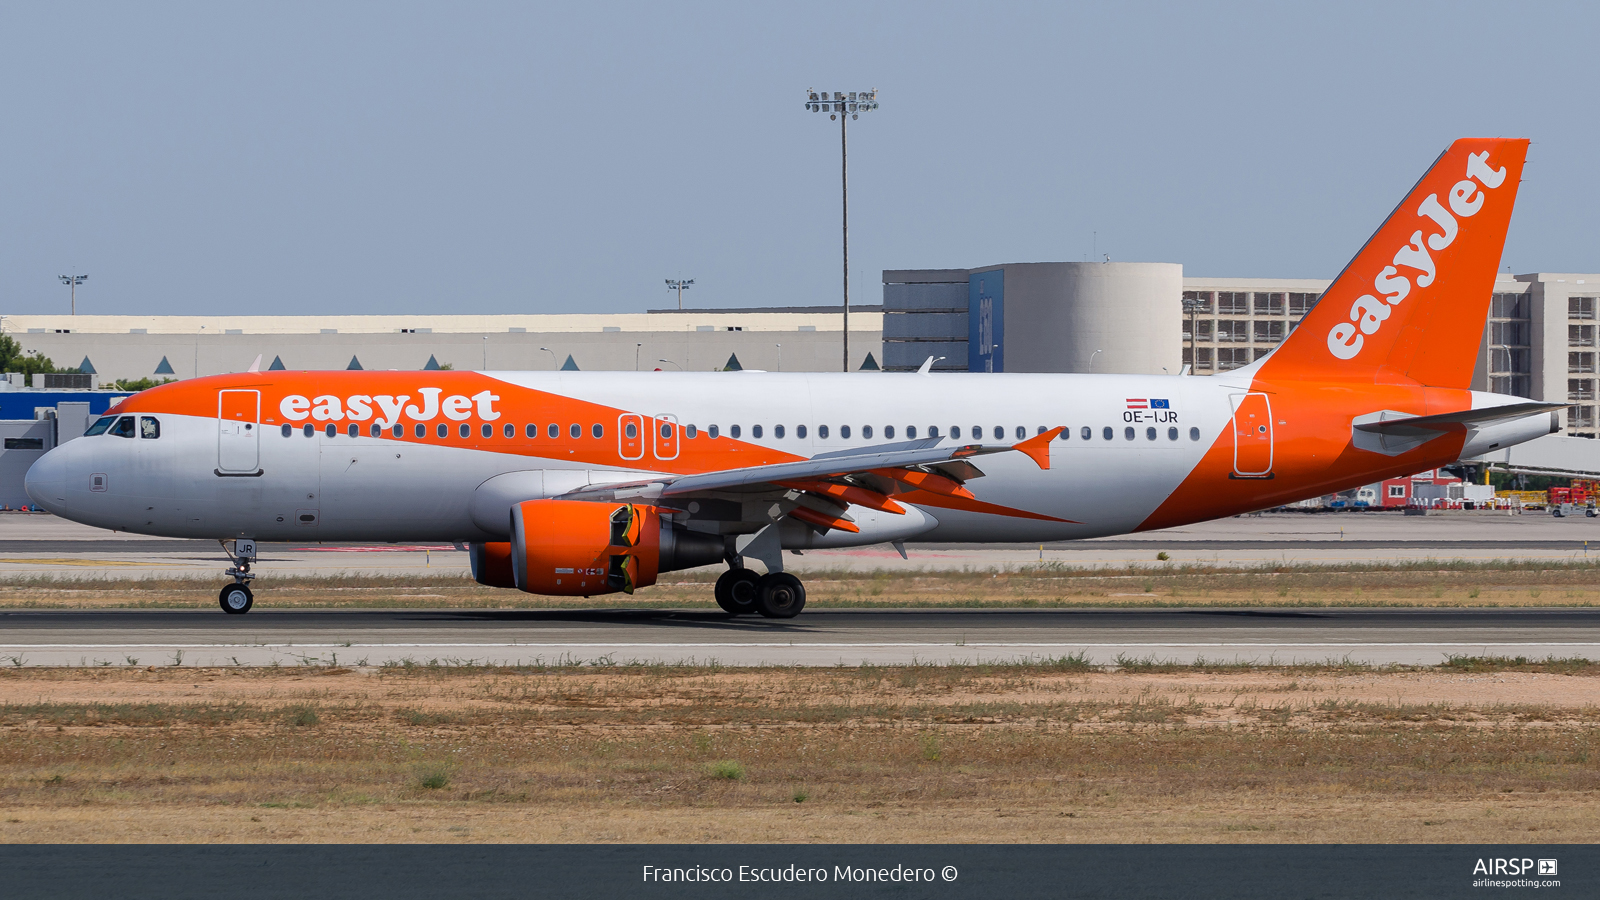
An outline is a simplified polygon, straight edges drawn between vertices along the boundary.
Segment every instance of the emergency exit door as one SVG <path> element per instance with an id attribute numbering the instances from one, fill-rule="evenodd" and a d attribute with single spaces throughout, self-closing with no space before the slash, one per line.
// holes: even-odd
<path id="1" fill-rule="evenodd" d="M 1273 459 L 1273 429 L 1269 398 L 1265 393 L 1254 392 L 1231 395 L 1233 406 L 1234 455 L 1233 476 L 1245 478 L 1270 478 Z"/>
<path id="2" fill-rule="evenodd" d="M 260 393 L 254 390 L 225 390 L 219 392 L 218 411 L 219 437 L 217 475 L 260 475 L 259 458 L 259 415 Z"/>

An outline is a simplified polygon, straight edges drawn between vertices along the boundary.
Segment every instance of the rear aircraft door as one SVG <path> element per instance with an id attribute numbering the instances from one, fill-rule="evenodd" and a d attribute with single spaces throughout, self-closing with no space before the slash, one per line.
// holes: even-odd
<path id="1" fill-rule="evenodd" d="M 219 429 L 217 475 L 259 475 L 259 413 L 260 393 L 255 390 L 224 390 L 219 392 Z"/>
<path id="2" fill-rule="evenodd" d="M 1254 392 L 1230 395 L 1233 406 L 1234 454 L 1233 477 L 1250 478 L 1270 478 L 1273 459 L 1273 433 L 1269 398 L 1265 393 Z"/>
<path id="3" fill-rule="evenodd" d="M 653 441 L 655 458 L 661 460 L 668 460 L 675 459 L 678 455 L 679 428 L 674 415 L 662 414 L 654 417 L 654 428 Z"/>
<path id="4" fill-rule="evenodd" d="M 644 454 L 643 418 L 637 414 L 624 414 L 619 417 L 619 454 L 622 459 L 629 460 L 636 460 L 642 458 Z"/>

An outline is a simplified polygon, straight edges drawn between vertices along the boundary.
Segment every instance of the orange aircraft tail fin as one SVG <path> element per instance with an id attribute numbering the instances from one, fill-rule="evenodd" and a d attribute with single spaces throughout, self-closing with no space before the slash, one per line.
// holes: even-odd
<path id="1" fill-rule="evenodd" d="M 1308 380 L 1408 384 L 1455 388 L 1469 388 L 1529 142 L 1524 139 L 1467 138 L 1454 141 L 1356 255 L 1280 347 L 1263 360 L 1257 374 L 1265 380 Z"/>

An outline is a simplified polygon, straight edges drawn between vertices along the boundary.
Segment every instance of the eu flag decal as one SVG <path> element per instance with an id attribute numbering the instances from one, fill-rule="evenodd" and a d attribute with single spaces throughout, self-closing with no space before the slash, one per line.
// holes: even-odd
<path id="1" fill-rule="evenodd" d="M 1156 399 L 1152 398 L 1149 402 L 1149 409 L 1169 409 L 1169 401 L 1166 399 Z"/>

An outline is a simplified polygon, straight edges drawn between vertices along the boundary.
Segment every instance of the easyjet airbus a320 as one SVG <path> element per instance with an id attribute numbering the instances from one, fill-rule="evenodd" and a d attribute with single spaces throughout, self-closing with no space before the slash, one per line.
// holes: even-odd
<path id="1" fill-rule="evenodd" d="M 473 576 L 481 583 L 540 594 L 591 596 L 651 586 L 661 572 L 726 562 L 714 596 L 726 612 L 791 618 L 805 606 L 804 584 L 783 569 L 782 551 L 917 540 L 946 542 L 1055 541 L 1169 527 L 1268 507 L 1436 467 L 1555 431 L 1559 405 L 1469 390 L 1528 144 L 1527 140 L 1462 139 L 1444 152 L 1283 343 L 1253 365 L 1212 377 L 1012 374 L 851 374 L 523 372 L 259 372 L 192 379 L 131 395 L 76 439 L 46 453 L 27 474 L 27 491 L 45 510 L 82 523 L 126 532 L 221 540 L 233 561 L 219 603 L 229 613 L 247 612 L 257 541 L 450 541 L 469 545 Z"/>

